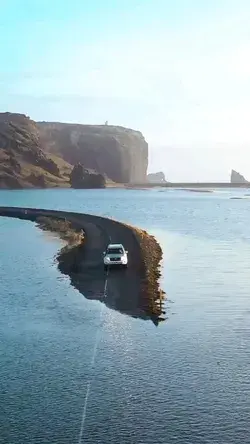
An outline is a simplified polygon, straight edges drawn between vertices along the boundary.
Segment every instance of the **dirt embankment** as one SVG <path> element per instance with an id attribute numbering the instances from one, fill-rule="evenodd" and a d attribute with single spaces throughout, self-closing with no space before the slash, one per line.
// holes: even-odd
<path id="1" fill-rule="evenodd" d="M 49 231 L 56 234 L 60 236 L 59 237 L 67 242 L 66 249 L 71 248 L 78 245 L 82 243 L 84 239 L 84 234 L 83 230 L 75 230 L 70 221 L 66 220 L 58 219 L 49 217 L 41 216 L 36 219 L 36 222 L 39 228 L 45 231 Z"/>
<path id="2" fill-rule="evenodd" d="M 40 209 L 0 207 L 0 216 L 12 217 L 29 220 L 37 223 L 43 229 L 56 232 L 69 243 L 69 248 L 63 248 L 57 255 L 59 270 L 64 274 L 69 276 L 72 285 L 80 291 L 86 298 L 99 300 L 103 302 L 109 307 L 131 316 L 146 319 L 151 319 L 156 325 L 163 320 L 164 313 L 162 309 L 164 294 L 159 287 L 160 271 L 160 262 L 162 258 L 162 251 L 155 238 L 144 231 L 114 220 L 92 215 Z M 129 267 L 125 270 L 110 270 L 108 274 L 104 271 L 102 254 L 109 242 L 116 243 L 122 243 L 129 252 Z M 75 244 L 70 243 L 72 237 L 78 240 Z"/>

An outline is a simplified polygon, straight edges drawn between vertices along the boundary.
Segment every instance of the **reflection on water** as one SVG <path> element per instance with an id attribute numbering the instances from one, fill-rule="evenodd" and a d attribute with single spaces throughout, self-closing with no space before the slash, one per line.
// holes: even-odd
<path id="1" fill-rule="evenodd" d="M 134 239 L 132 233 L 132 241 L 129 242 L 130 247 L 129 254 L 129 266 L 125 269 L 111 267 L 106 271 L 104 268 L 101 255 L 94 261 L 84 262 L 88 259 L 85 254 L 84 246 L 78 245 L 72 248 L 65 247 L 58 253 L 58 267 L 61 273 L 69 277 L 72 285 L 87 299 L 100 301 L 110 308 L 132 317 L 144 320 L 150 320 L 157 326 L 165 320 L 164 315 L 165 315 L 164 306 L 165 294 L 162 290 L 158 289 L 158 279 L 154 286 L 149 287 L 145 281 L 145 275 L 151 271 L 147 269 L 144 275 L 141 270 L 141 258 L 138 254 L 137 244 L 133 243 Z M 131 247 L 135 244 L 134 251 Z M 156 294 L 150 293 L 156 290 Z M 135 260 L 138 256 L 138 261 Z"/>
<path id="2" fill-rule="evenodd" d="M 1 321 L 0 325 L 1 385 L 0 443 L 62 444 L 78 442 L 86 398 L 88 392 L 82 442 L 86 443 L 165 444 L 169 442 L 184 443 L 219 443 L 236 444 L 249 442 L 249 374 L 250 370 L 249 339 L 250 312 L 249 307 L 250 282 L 249 277 L 250 249 L 250 208 L 248 199 L 228 199 L 239 192 L 191 193 L 183 191 L 111 191 L 106 191 L 46 191 L 2 192 L 0 198 L 1 205 L 16 205 L 50 207 L 104 214 L 108 205 L 114 217 L 133 223 L 150 230 L 160 240 L 164 250 L 164 257 L 162 286 L 168 293 L 166 308 L 168 320 L 156 329 L 152 323 L 126 316 L 94 300 L 88 300 L 75 290 L 65 276 L 60 275 L 53 258 L 61 244 L 56 240 L 45 241 L 44 235 L 32 223 L 0 219 L 0 301 Z"/>
<path id="3" fill-rule="evenodd" d="M 100 264 L 89 268 L 85 271 L 79 266 L 72 272 L 72 268 L 64 267 L 59 266 L 59 270 L 70 277 L 71 284 L 86 298 L 90 300 L 95 300 L 103 303 L 109 308 L 120 312 L 125 315 L 144 320 L 151 320 L 156 326 L 164 320 L 164 306 L 163 302 L 159 301 L 160 312 L 155 314 L 140 307 L 139 299 L 140 295 L 140 288 L 136 272 L 132 269 L 109 269 L 107 273 L 104 269 L 103 265 L 100 261 Z"/>

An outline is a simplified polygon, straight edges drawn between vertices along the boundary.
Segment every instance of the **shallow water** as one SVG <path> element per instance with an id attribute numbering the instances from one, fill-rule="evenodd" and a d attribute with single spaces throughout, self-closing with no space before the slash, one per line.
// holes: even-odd
<path id="1" fill-rule="evenodd" d="M 59 274 L 54 257 L 61 244 L 59 240 L 40 232 L 33 223 L 1 218 L 0 223 L 0 311 L 1 315 L 0 332 L 0 443 L 28 443 L 37 444 L 92 443 L 158 444 L 177 443 L 249 443 L 250 406 L 249 389 L 250 357 L 249 339 L 250 327 L 250 283 L 249 274 L 250 252 L 250 202 L 247 198 L 234 200 L 229 198 L 248 194 L 243 190 L 224 190 L 206 194 L 175 190 L 100 190 L 90 191 L 58 190 L 39 191 L 0 191 L 0 205 L 36 207 L 79 211 L 111 216 L 147 229 L 156 235 L 164 250 L 162 285 L 168 295 L 166 306 L 168 320 L 156 328 L 151 322 L 134 319 L 107 308 L 99 302 L 87 300 L 71 287 L 67 278 Z"/>

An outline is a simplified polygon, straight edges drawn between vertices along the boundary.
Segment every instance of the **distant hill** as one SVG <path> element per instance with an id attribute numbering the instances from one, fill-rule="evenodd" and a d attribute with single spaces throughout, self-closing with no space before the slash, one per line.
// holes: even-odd
<path id="1" fill-rule="evenodd" d="M 79 163 L 83 166 L 85 173 L 89 171 L 88 177 L 94 173 L 100 174 L 107 180 L 118 182 L 129 182 L 133 180 L 146 180 L 146 173 L 148 162 L 148 146 L 140 132 L 124 128 L 106 125 L 100 126 L 42 122 L 38 123 L 23 114 L 5 113 L 0 113 L 0 188 L 61 187 L 70 187 L 70 177 L 73 167 Z M 91 178 L 90 183 L 94 183 Z"/>
<path id="2" fill-rule="evenodd" d="M 67 162 L 73 165 L 80 163 L 86 168 L 94 170 L 98 173 L 105 174 L 114 182 L 123 183 L 146 181 L 146 176 L 148 164 L 148 145 L 143 136 L 139 131 L 117 126 L 103 125 L 88 125 L 44 122 L 39 122 L 38 126 L 45 151 L 61 157 Z"/>

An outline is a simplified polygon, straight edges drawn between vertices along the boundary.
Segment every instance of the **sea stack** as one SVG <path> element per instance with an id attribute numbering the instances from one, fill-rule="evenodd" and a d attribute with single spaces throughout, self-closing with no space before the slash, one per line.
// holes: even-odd
<path id="1" fill-rule="evenodd" d="M 166 181 L 165 176 L 163 172 L 157 172 L 155 173 L 149 173 L 147 176 L 147 181 L 151 183 L 166 183 Z"/>
<path id="2" fill-rule="evenodd" d="M 230 178 L 231 183 L 238 184 L 245 183 L 249 183 L 244 177 L 243 175 L 242 175 L 238 172 L 234 170 L 232 170 L 231 173 L 231 180 Z"/>

